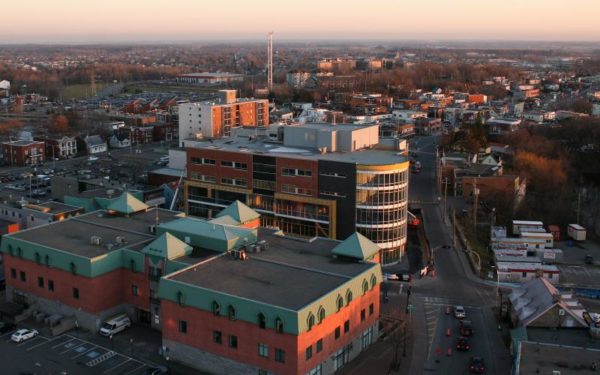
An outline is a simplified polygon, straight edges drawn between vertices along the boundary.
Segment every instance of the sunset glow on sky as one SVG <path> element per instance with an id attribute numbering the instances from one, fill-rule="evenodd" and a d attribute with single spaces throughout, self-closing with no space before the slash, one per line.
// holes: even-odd
<path id="1" fill-rule="evenodd" d="M 342 0 L 319 1 L 313 0 L 290 1 L 286 0 L 242 0 L 220 1 L 188 0 L 157 1 L 153 0 L 31 0 L 27 1 L 5 1 L 2 5 L 3 20 L 0 24 L 0 42 L 17 42 L 152 41 L 180 40 L 185 41 L 220 39 L 242 40 L 263 38 L 267 31 L 274 30 L 280 40 L 367 39 L 383 39 L 546 40 L 598 41 L 600 37 L 600 0 L 506 0 L 496 1 L 452 0 L 409 1 L 399 0 L 376 0 L 372 1 Z"/>

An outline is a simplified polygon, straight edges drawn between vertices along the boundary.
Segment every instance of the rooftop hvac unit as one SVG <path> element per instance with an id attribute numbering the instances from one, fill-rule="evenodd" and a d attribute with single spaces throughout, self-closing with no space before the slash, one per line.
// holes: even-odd
<path id="1" fill-rule="evenodd" d="M 116 244 L 125 244 L 126 242 L 126 240 L 124 236 L 116 236 L 115 240 Z"/>
<path id="2" fill-rule="evenodd" d="M 91 236 L 90 239 L 90 243 L 91 245 L 95 245 L 97 246 L 101 245 L 102 241 L 101 237 L 97 236 Z"/>
<path id="3" fill-rule="evenodd" d="M 148 228 L 150 233 L 155 234 L 156 232 L 156 225 L 149 225 Z"/>
<path id="4" fill-rule="evenodd" d="M 269 248 L 269 243 L 265 240 L 261 240 L 256 244 L 260 246 L 261 250 L 268 250 Z"/>
<path id="5" fill-rule="evenodd" d="M 106 248 L 108 251 L 112 250 L 112 249 L 114 245 L 112 243 L 108 243 L 107 245 L 106 243 Z"/>

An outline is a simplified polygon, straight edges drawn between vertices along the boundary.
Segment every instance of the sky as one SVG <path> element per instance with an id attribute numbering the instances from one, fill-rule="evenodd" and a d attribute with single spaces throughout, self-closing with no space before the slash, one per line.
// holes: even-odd
<path id="1" fill-rule="evenodd" d="M 204 0 L 36 0 L 19 1 L 1 0 L 0 43 L 65 43 L 236 40 L 262 40 L 268 31 L 275 31 L 275 39 L 308 41 L 325 40 L 430 40 L 587 41 L 600 42 L 600 0 L 431 0 L 230 0 L 226 1 Z"/>

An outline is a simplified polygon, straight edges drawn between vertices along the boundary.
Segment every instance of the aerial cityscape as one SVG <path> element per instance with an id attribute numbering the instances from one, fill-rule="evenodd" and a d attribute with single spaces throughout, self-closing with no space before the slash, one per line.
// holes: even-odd
<path id="1" fill-rule="evenodd" d="M 206 3 L 200 2 L 32 0 L 1 5 L 0 47 L 0 374 L 15 375 L 247 375 L 414 375 L 419 374 L 582 375 L 600 372 L 600 27 L 600 4 L 586 0 L 477 3 L 470 0 L 431 0 L 426 4 L 379 0 L 368 4 L 342 0 L 290 2 L 265 0 Z"/>

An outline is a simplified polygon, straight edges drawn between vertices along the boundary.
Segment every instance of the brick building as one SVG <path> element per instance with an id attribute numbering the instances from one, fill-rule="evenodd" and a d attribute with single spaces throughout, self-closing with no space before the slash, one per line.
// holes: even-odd
<path id="1" fill-rule="evenodd" d="M 379 248 L 358 233 L 351 234 L 344 242 L 322 238 L 303 241 L 286 237 L 277 229 L 258 228 L 259 214 L 237 201 L 209 221 L 185 217 L 179 213 L 150 207 L 126 193 L 110 201 L 106 209 L 4 236 L 1 246 L 7 280 L 7 299 L 16 303 L 25 303 L 36 311 L 74 317 L 80 327 L 96 331 L 104 319 L 118 313 L 127 313 L 134 321 L 162 331 L 162 352 L 173 360 L 219 374 L 273 373 L 284 374 L 331 374 L 358 355 L 378 338 L 379 288 L 382 278 L 381 267 L 375 262 Z"/>
<path id="2" fill-rule="evenodd" d="M 221 98 L 217 100 L 204 102 L 180 104 L 178 109 L 179 117 L 179 140 L 194 138 L 216 138 L 230 135 L 232 128 L 247 126 L 255 127 L 258 126 L 265 126 L 269 124 L 269 102 L 265 99 L 236 99 L 236 90 L 220 90 Z"/>
<path id="3" fill-rule="evenodd" d="M 0 155 L 4 164 L 12 166 L 23 166 L 36 165 L 44 162 L 45 158 L 45 143 L 41 141 L 20 140 L 14 141 L 4 142 L 0 144 Z"/>
<path id="4" fill-rule="evenodd" d="M 309 124 L 300 126 L 283 126 L 283 142 L 279 143 L 253 136 L 249 138 L 242 136 L 206 141 L 183 140 L 187 154 L 187 175 L 184 192 L 186 211 L 191 215 L 208 218 L 237 199 L 261 213 L 262 226 L 278 227 L 287 234 L 304 238 L 323 237 L 344 240 L 356 230 L 377 244 L 382 249 L 381 260 L 385 264 L 398 262 L 404 251 L 406 240 L 406 225 L 409 163 L 406 157 L 400 155 L 397 147 L 385 147 L 379 143 L 379 126 Z"/>

